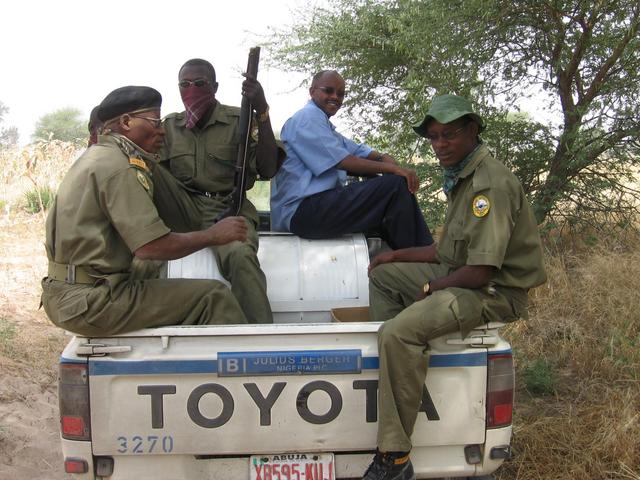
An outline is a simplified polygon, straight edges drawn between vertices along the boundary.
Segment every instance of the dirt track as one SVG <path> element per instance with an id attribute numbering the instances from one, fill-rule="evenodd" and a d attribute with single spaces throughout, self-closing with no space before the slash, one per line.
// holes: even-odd
<path id="1" fill-rule="evenodd" d="M 58 413 L 56 383 L 58 357 L 66 341 L 65 334 L 49 322 L 42 310 L 38 310 L 40 289 L 39 282 L 46 270 L 46 258 L 43 245 L 44 235 L 43 221 L 40 215 L 14 214 L 3 214 L 0 218 L 0 480 L 59 480 L 72 478 L 64 473 L 58 429 Z"/>

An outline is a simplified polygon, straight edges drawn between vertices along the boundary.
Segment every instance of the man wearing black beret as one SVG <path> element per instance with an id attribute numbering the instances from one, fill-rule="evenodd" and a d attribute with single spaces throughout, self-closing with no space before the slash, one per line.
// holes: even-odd
<path id="1" fill-rule="evenodd" d="M 88 336 L 112 335 L 149 327 L 180 324 L 246 323 L 246 319 L 235 298 L 223 284 L 214 280 L 132 278 L 131 267 L 134 257 L 145 260 L 169 260 L 183 257 L 203 248 L 246 239 L 246 227 L 243 218 L 229 217 L 204 230 L 182 233 L 172 232 L 160 218 L 153 201 L 154 179 L 149 166 L 154 155 L 163 146 L 164 132 L 160 118 L 161 94 L 150 87 L 128 86 L 114 90 L 99 105 L 97 116 L 103 126 L 97 143 L 85 151 L 72 166 L 62 182 L 46 222 L 46 246 L 49 262 L 48 275 L 42 282 L 42 303 L 48 316 L 53 323 L 69 331 Z"/>

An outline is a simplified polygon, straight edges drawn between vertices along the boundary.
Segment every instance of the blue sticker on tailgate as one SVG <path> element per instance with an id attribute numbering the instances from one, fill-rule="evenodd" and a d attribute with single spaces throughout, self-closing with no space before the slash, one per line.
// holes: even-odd
<path id="1" fill-rule="evenodd" d="M 360 373 L 362 368 L 362 359 L 361 350 L 321 350 L 319 351 L 275 351 L 253 352 L 219 352 L 217 365 L 219 377 L 266 375 L 325 374 L 336 373 Z"/>

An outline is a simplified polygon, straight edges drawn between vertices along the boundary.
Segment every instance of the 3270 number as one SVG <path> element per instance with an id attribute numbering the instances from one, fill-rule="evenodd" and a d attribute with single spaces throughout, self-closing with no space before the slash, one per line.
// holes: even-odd
<path id="1" fill-rule="evenodd" d="M 135 435 L 130 437 L 124 436 L 117 437 L 118 448 L 117 452 L 122 454 L 127 453 L 137 454 L 160 453 L 171 453 L 174 446 L 173 436 L 156 436 L 152 435 L 144 437 L 144 436 Z"/>

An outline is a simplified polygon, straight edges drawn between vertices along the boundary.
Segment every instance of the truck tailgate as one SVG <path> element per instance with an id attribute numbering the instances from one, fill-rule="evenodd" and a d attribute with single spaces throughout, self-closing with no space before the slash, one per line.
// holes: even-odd
<path id="1" fill-rule="evenodd" d="M 201 456 L 241 456 L 253 454 L 296 452 L 359 452 L 376 449 L 378 355 L 376 338 L 379 324 L 373 323 L 200 327 L 169 327 L 102 339 L 90 339 L 93 344 L 130 347 L 130 351 L 89 358 L 93 455 L 187 454 Z M 477 444 L 485 442 L 486 350 L 447 345 L 443 340 L 431 350 L 429 371 L 422 406 L 413 436 L 414 447 Z"/>

